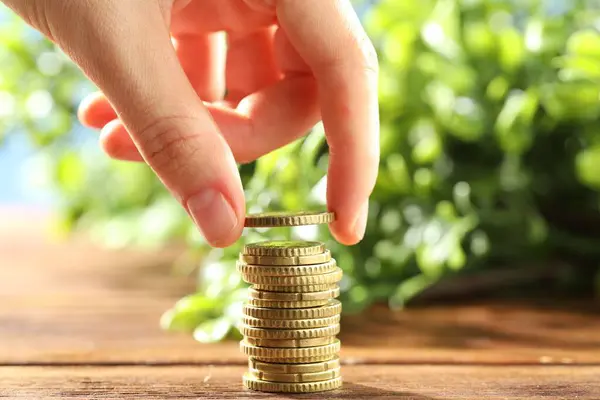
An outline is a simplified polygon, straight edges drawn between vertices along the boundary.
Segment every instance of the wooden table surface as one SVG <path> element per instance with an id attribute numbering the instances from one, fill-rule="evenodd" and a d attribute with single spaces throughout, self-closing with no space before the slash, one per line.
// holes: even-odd
<path id="1" fill-rule="evenodd" d="M 35 214 L 0 211 L 0 394 L 0 398 L 112 399 L 117 398 L 155 399 L 212 398 L 299 398 L 482 399 L 600 399 L 600 304 L 527 303 L 523 302 L 437 306 L 392 313 L 384 307 L 376 307 L 363 315 L 344 318 L 341 333 L 344 389 L 322 395 L 273 395 L 244 391 L 240 383 L 246 360 L 235 342 L 206 345 L 196 343 L 187 335 L 162 332 L 158 325 L 159 316 L 180 297 L 193 290 L 193 278 L 173 276 L 168 264 L 175 252 L 108 251 L 81 240 L 65 243 L 51 242 L 44 233 L 44 220 Z"/>

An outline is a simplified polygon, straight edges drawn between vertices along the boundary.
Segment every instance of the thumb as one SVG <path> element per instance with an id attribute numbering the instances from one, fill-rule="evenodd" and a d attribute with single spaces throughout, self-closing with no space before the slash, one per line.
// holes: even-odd
<path id="1" fill-rule="evenodd" d="M 48 28 L 54 39 L 101 89 L 114 107 L 141 154 L 165 185 L 184 206 L 211 245 L 221 247 L 232 244 L 241 235 L 245 213 L 244 196 L 237 167 L 231 151 L 208 112 L 189 83 L 179 63 L 171 43 L 166 22 L 169 17 L 156 1 L 109 1 L 98 2 L 68 2 L 70 7 L 57 7 L 61 12 L 47 10 Z M 113 121 L 112 126 L 121 122 Z"/>

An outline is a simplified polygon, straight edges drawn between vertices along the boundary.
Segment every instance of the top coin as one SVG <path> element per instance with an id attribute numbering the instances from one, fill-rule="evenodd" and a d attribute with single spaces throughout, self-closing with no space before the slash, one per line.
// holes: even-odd
<path id="1" fill-rule="evenodd" d="M 325 247 L 324 243 L 315 241 L 303 241 L 298 240 L 294 241 L 266 241 L 244 245 L 243 254 L 258 256 L 272 256 L 279 257 L 292 256 L 313 255 L 320 254 L 325 252 Z"/>
<path id="2" fill-rule="evenodd" d="M 333 222 L 336 219 L 334 213 L 325 211 L 303 211 L 299 212 L 268 212 L 249 215 L 245 217 L 245 227 L 277 227 L 296 226 L 322 224 Z"/>

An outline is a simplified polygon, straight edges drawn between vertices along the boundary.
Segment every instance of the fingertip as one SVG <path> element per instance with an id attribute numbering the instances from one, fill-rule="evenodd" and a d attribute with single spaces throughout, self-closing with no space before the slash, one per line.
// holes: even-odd
<path id="1" fill-rule="evenodd" d="M 355 220 L 351 229 L 357 239 L 357 242 L 363 239 L 365 234 L 368 219 L 369 203 L 367 199 L 360 208 L 358 212 L 358 215 Z"/>
<path id="2" fill-rule="evenodd" d="M 216 248 L 226 248 L 235 244 L 240 238 L 242 233 L 243 228 L 242 224 L 241 229 L 233 231 L 231 232 L 233 233 L 224 238 L 214 241 L 209 241 L 207 240 L 210 246 Z"/>
<path id="3" fill-rule="evenodd" d="M 356 244 L 362 240 L 362 235 L 361 237 L 357 236 L 353 230 L 346 225 L 339 222 L 335 222 L 330 224 L 330 230 L 332 234 L 336 241 L 343 245 L 347 246 L 351 246 Z"/>
<path id="4" fill-rule="evenodd" d="M 185 203 L 186 208 L 194 222 L 208 243 L 213 247 L 222 248 L 230 246 L 238 240 L 242 232 L 244 223 L 244 218 L 239 205 L 244 203 L 243 198 L 239 199 L 237 195 L 231 197 L 226 194 L 231 191 L 221 185 L 205 188 L 189 198 Z"/>
<path id="5" fill-rule="evenodd" d="M 233 191 L 232 198 L 230 201 L 231 207 L 234 217 L 234 225 L 230 232 L 219 239 L 211 243 L 211 246 L 218 248 L 225 248 L 234 244 L 239 240 L 243 233 L 246 210 L 245 209 L 245 197 L 243 191 L 240 186 L 240 191 Z"/>
<path id="6" fill-rule="evenodd" d="M 109 122 L 102 128 L 99 139 L 99 142 L 102 149 L 107 155 L 114 159 L 129 161 L 143 161 L 143 159 L 129 135 L 126 129 L 120 120 L 116 119 Z"/>
<path id="7" fill-rule="evenodd" d="M 112 106 L 106 98 L 101 92 L 95 92 L 85 97 L 81 103 L 77 111 L 77 115 L 80 122 L 85 126 L 91 128 L 100 129 L 105 125 L 117 117 L 117 115 Z"/>
<path id="8" fill-rule="evenodd" d="M 347 210 L 346 212 L 336 213 L 336 220 L 330 224 L 330 230 L 336 240 L 342 244 L 348 246 L 354 245 L 360 242 L 364 238 L 368 217 L 368 199 L 355 211 Z"/>
<path id="9" fill-rule="evenodd" d="M 115 119 L 109 122 L 101 129 L 99 137 L 99 142 L 103 150 L 109 155 L 111 155 L 116 152 L 119 146 L 117 142 L 118 132 L 122 126 L 121 122 Z"/>

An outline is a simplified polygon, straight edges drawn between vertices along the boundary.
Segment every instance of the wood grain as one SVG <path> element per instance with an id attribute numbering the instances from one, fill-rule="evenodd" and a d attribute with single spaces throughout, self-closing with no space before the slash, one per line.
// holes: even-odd
<path id="1" fill-rule="evenodd" d="M 64 242 L 53 241 L 46 233 L 46 220 L 42 215 L 0 212 L 0 397 L 19 399 L 110 399 L 117 398 L 158 399 L 215 398 L 248 399 L 260 398 L 279 399 L 306 398 L 357 399 L 599 399 L 600 392 L 600 305 L 596 303 L 492 303 L 439 306 L 392 312 L 380 305 L 359 316 L 344 317 L 342 327 L 344 389 L 324 395 L 274 395 L 244 391 L 240 385 L 246 359 L 233 341 L 206 346 L 196 343 L 188 335 L 163 333 L 158 326 L 159 316 L 180 297 L 193 290 L 193 277 L 175 276 L 169 265 L 182 249 L 173 248 L 160 251 L 124 250 L 109 251 L 81 238 Z"/>
<path id="2" fill-rule="evenodd" d="M 45 219 L 35 214 L 17 217 L 15 213 L 0 213 L 0 344 L 0 365 L 74 364 L 243 364 L 245 360 L 236 343 L 229 342 L 212 345 L 199 345 L 187 335 L 162 332 L 158 325 L 159 316 L 180 297 L 193 291 L 193 277 L 175 276 L 168 263 L 181 252 L 176 249 L 162 251 L 104 250 L 86 240 L 54 241 L 45 233 Z M 383 307 L 377 307 L 359 316 L 344 317 L 342 325 L 342 358 L 349 363 L 428 364 L 468 363 L 487 364 L 600 364 L 600 304 L 553 304 L 485 304 L 438 306 L 393 313 Z"/>
<path id="3" fill-rule="evenodd" d="M 177 359 L 176 354 L 200 347 L 187 336 L 169 335 L 159 329 L 159 317 L 182 295 L 192 292 L 194 287 L 194 277 L 176 276 L 169 265 L 182 251 L 175 249 L 159 251 L 141 250 L 105 250 L 87 240 L 77 238 L 67 241 L 56 240 L 50 233 L 48 219 L 37 213 L 24 215 L 6 212 L 0 213 L 0 340 L 2 344 L 0 363 L 73 362 L 119 362 L 123 361 L 150 362 L 174 350 L 174 356 L 168 359 Z"/>
<path id="4" fill-rule="evenodd" d="M 539 366 L 535 367 L 495 366 L 346 366 L 341 369 L 345 384 L 342 390 L 316 395 L 275 395 L 245 391 L 241 386 L 241 378 L 245 367 L 201 366 L 197 367 L 15 367 L 0 368 L 0 397 L 34 399 L 112 399 L 116 398 L 155 399 L 295 399 L 415 399 L 419 400 L 446 399 L 598 399 L 600 395 L 600 367 Z"/>

